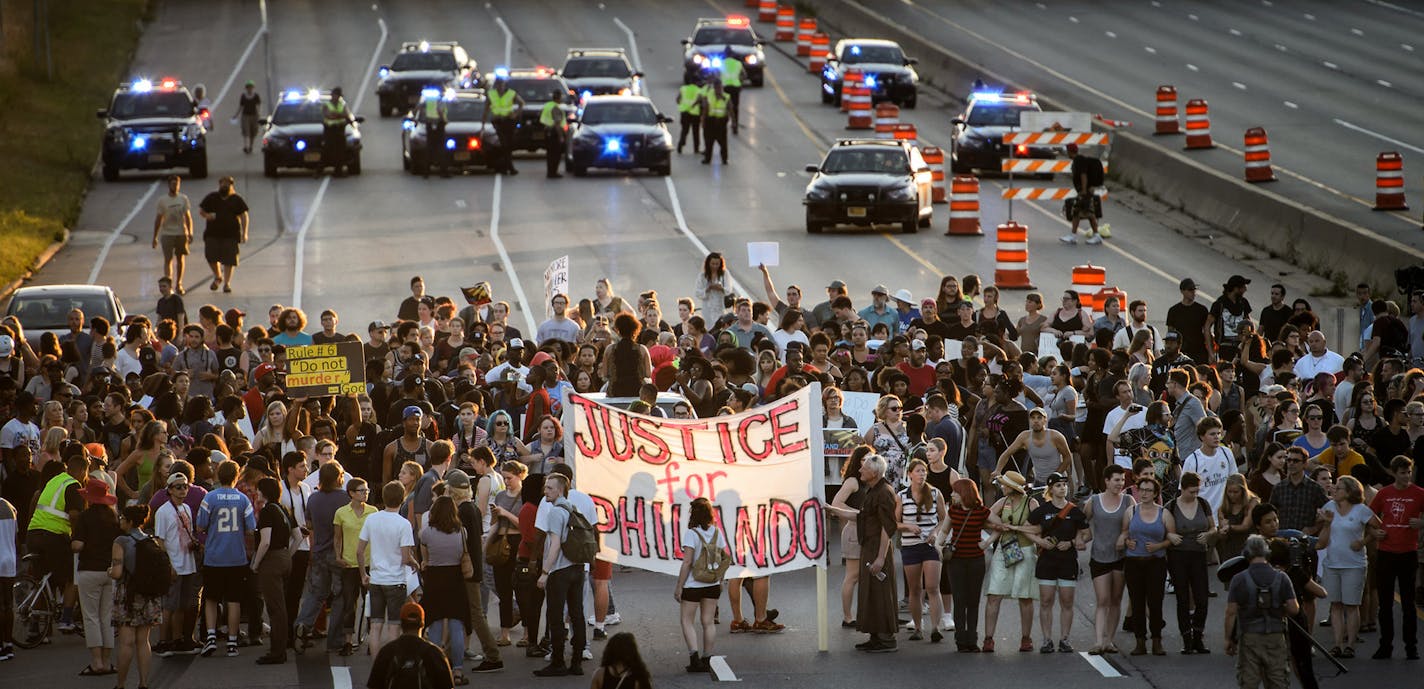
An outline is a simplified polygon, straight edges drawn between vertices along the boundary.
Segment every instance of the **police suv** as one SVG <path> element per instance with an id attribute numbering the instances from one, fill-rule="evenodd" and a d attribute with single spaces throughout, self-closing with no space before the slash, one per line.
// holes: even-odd
<path id="1" fill-rule="evenodd" d="M 116 182 L 122 169 L 166 169 L 186 167 L 193 178 L 207 178 L 208 168 L 205 123 L 209 114 L 201 109 L 186 88 L 175 78 L 164 78 L 157 81 L 144 78 L 119 87 L 114 93 L 108 108 L 96 111 L 97 117 L 105 122 L 101 154 L 103 179 Z"/>
<path id="2" fill-rule="evenodd" d="M 379 68 L 376 92 L 379 100 L 378 110 L 382 116 L 392 116 L 405 112 L 417 103 L 425 89 L 472 88 L 479 80 L 477 64 L 457 42 L 445 41 L 404 42 L 390 65 L 384 65 Z"/>

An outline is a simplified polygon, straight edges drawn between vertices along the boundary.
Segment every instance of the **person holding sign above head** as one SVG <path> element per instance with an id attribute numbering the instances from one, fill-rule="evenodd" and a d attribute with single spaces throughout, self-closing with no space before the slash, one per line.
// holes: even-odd
<path id="1" fill-rule="evenodd" d="M 683 560 L 674 594 L 679 603 L 682 633 L 689 650 L 688 672 L 704 672 L 710 669 L 709 663 L 715 641 L 716 625 L 714 620 L 722 590 L 722 580 L 731 562 L 731 554 L 725 535 L 716 526 L 711 502 L 706 498 L 696 498 L 690 505 L 688 526 L 683 535 Z M 703 638 L 699 645 L 697 635 L 699 620 Z"/>

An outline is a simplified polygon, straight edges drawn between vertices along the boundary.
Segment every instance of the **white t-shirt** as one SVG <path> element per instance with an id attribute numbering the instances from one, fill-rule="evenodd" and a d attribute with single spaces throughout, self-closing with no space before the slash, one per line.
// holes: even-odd
<path id="1" fill-rule="evenodd" d="M 1107 413 L 1103 429 L 1104 435 L 1111 434 L 1121 417 L 1128 412 L 1120 406 L 1116 406 Z M 1121 443 L 1114 446 L 1114 463 L 1125 468 L 1131 473 L 1134 458 L 1122 449 Z M 1144 427 L 1146 423 L 1145 418 L 1145 408 L 1131 415 L 1123 425 L 1121 432 L 1125 432 Z"/>
<path id="2" fill-rule="evenodd" d="M 126 380 L 129 373 L 142 375 L 142 364 L 136 357 L 129 353 L 127 349 L 121 347 L 116 354 L 114 366 L 116 371 L 119 375 L 119 380 Z"/>
<path id="3" fill-rule="evenodd" d="M 0 577 L 11 578 L 15 577 L 17 572 L 17 548 L 16 543 L 18 527 L 17 510 L 7 501 L 0 497 Z"/>
<path id="4" fill-rule="evenodd" d="M 682 537 L 682 544 L 684 552 L 691 550 L 694 560 L 700 554 L 705 539 L 709 544 L 715 543 L 718 548 L 728 548 L 727 541 L 723 533 L 713 526 L 702 528 L 685 528 Z M 718 586 L 720 582 L 705 583 L 697 581 L 689 571 L 683 583 L 683 588 L 702 588 Z"/>
<path id="5" fill-rule="evenodd" d="M 581 491 L 571 488 L 567 497 L 571 504 L 595 527 L 598 523 L 598 514 L 596 506 L 590 497 Z M 554 506 L 545 497 L 540 503 L 537 509 L 535 527 L 540 531 L 547 531 L 549 526 L 548 517 Z"/>
<path id="6" fill-rule="evenodd" d="M 284 482 L 284 489 L 281 494 L 280 501 L 283 506 L 287 508 L 289 513 L 293 516 L 293 520 L 299 527 L 307 525 L 308 518 L 306 507 L 307 501 L 315 491 L 314 487 L 307 484 L 305 480 L 297 484 L 300 495 L 294 498 L 293 488 Z M 299 551 L 311 551 L 311 539 L 301 534 L 300 529 L 292 529 L 291 540 L 296 544 L 295 549 Z"/>
<path id="7" fill-rule="evenodd" d="M 154 535 L 162 540 L 175 572 L 179 575 L 194 574 L 197 570 L 196 564 L 192 549 L 184 546 L 192 538 L 193 524 L 191 510 L 186 504 L 180 503 L 176 510 L 171 500 L 160 505 L 154 516 L 155 531 Z M 183 524 L 186 520 L 188 535 L 185 536 Z"/>
<path id="8" fill-rule="evenodd" d="M 41 434 L 39 428 L 32 422 L 22 422 L 17 418 L 13 418 L 0 429 L 0 448 L 12 449 L 27 445 L 31 451 L 32 461 L 38 460 L 41 447 Z"/>
<path id="9" fill-rule="evenodd" d="M 1220 445 L 1214 455 L 1206 455 L 1201 448 L 1193 452 L 1182 461 L 1181 472 L 1194 472 L 1201 478 L 1200 497 L 1207 501 L 1214 516 L 1224 500 L 1225 485 L 1228 476 L 1236 471 L 1236 464 L 1230 449 Z"/>
<path id="10" fill-rule="evenodd" d="M 1319 373 L 1337 374 L 1343 370 L 1344 360 L 1342 356 L 1337 353 L 1328 350 L 1318 358 L 1309 353 L 1303 356 L 1296 362 L 1293 371 L 1302 381 L 1310 381 Z"/>
<path id="11" fill-rule="evenodd" d="M 365 521 L 359 535 L 359 540 L 368 543 L 367 554 L 369 569 L 370 583 L 374 585 L 392 586 L 407 584 L 407 569 L 403 562 L 402 547 L 415 547 L 414 536 L 409 522 L 397 513 L 383 510 L 369 516 Z"/>

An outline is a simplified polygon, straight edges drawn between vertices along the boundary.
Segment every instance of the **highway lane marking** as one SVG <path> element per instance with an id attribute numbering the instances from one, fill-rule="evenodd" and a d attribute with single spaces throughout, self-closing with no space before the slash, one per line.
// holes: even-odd
<path id="1" fill-rule="evenodd" d="M 1281 52 L 1288 52 L 1287 46 L 1277 43 L 1274 47 Z"/>
<path id="2" fill-rule="evenodd" d="M 1198 72 L 1200 70 L 1196 65 L 1189 63 L 1186 64 L 1187 69 L 1194 72 Z"/>
<path id="3" fill-rule="evenodd" d="M 1100 656 L 1091 655 L 1086 652 L 1081 651 L 1077 653 L 1105 678 L 1120 678 L 1123 676 L 1115 667 Z"/>
<path id="4" fill-rule="evenodd" d="M 1283 104 L 1287 107 L 1291 109 L 1297 109 L 1300 107 L 1296 103 L 1289 101 L 1283 101 Z"/>
<path id="5" fill-rule="evenodd" d="M 1233 86 L 1238 89 L 1243 90 L 1247 90 L 1247 86 L 1240 82 L 1232 82 Z"/>
<path id="6" fill-rule="evenodd" d="M 1239 37 L 1243 35 L 1242 32 L 1234 28 L 1230 28 L 1229 33 L 1233 36 Z"/>
<path id="7" fill-rule="evenodd" d="M 1332 70 L 1339 70 L 1338 64 L 1328 61 L 1322 61 L 1323 66 Z"/>
<path id="8" fill-rule="evenodd" d="M 1005 45 L 995 41 L 934 11 L 915 4 L 915 8 L 940 22 L 1026 63 L 1043 72 L 1081 91 L 1149 120 L 1153 114 L 1108 94 Z M 1373 200 L 1361 198 L 1279 165 L 1274 168 L 1284 174 L 1320 190 L 1369 208 L 1374 208 Z M 927 39 L 909 27 L 881 18 L 882 23 L 895 27 L 906 34 L 935 47 L 936 51 L 965 64 L 978 64 L 979 60 L 972 60 L 957 52 L 942 47 L 941 42 Z M 1388 212 L 1388 216 L 1415 226 L 1418 224 L 1416 219 L 1403 212 Z M 1216 147 L 1237 156 L 1244 156 L 1244 151 L 1229 145 L 1218 142 Z M 844 0 L 845 3 L 871 15 L 877 14 L 857 0 Z M 984 68 L 986 75 L 1004 84 L 1014 81 Z M 1188 63 L 1187 68 L 1195 72 L 1200 70 L 1194 65 Z M 1195 21 L 1197 17 L 1193 14 L 1188 16 Z"/>
<path id="9" fill-rule="evenodd" d="M 333 689 L 352 689 L 353 686 L 349 667 L 345 666 L 330 666 L 333 683 Z"/>
<path id="10" fill-rule="evenodd" d="M 635 67 L 638 71 L 642 71 L 640 55 L 635 35 L 632 29 L 627 25 L 618 17 L 614 17 L 613 22 L 626 34 L 633 57 Z M 644 85 L 644 96 L 648 95 L 646 83 Z"/>
<path id="11" fill-rule="evenodd" d="M 1309 13 L 1305 13 L 1304 16 L 1305 19 L 1313 21 L 1316 19 L 1315 15 Z"/>
<path id="12" fill-rule="evenodd" d="M 1155 54 L 1157 53 L 1156 49 L 1150 46 L 1145 46 L 1144 48 L 1146 52 L 1150 53 L 1151 54 Z"/>
<path id="13" fill-rule="evenodd" d="M 1336 124 L 1349 129 L 1418 153 L 1424 153 L 1424 149 L 1374 131 L 1365 128 L 1337 118 L 1333 120 Z"/>
<path id="14" fill-rule="evenodd" d="M 1072 23 L 1079 23 L 1079 19 L 1075 16 L 1070 16 L 1068 20 Z"/>
<path id="15" fill-rule="evenodd" d="M 1356 28 L 1352 28 L 1351 31 L 1354 34 L 1358 36 L 1364 36 L 1365 34 L 1363 30 Z"/>
<path id="16" fill-rule="evenodd" d="M 147 205 L 149 201 L 159 188 L 160 182 L 155 180 L 149 187 L 146 193 L 139 200 L 129 212 L 113 229 L 102 246 L 89 275 L 87 282 L 91 284 L 98 284 L 98 278 L 103 266 L 112 247 L 121 233 Z"/>
<path id="17" fill-rule="evenodd" d="M 502 179 L 506 176 L 502 173 L 495 176 L 495 182 L 492 196 L 489 235 L 498 253 L 505 271 L 509 276 L 516 298 L 519 303 L 527 328 L 526 333 L 533 333 L 537 331 L 537 327 L 531 307 L 509 254 L 499 235 L 501 208 Z"/>
<path id="18" fill-rule="evenodd" d="M 268 20 L 265 0 L 261 0 L 259 7 L 261 22 L 258 29 L 255 33 L 225 82 L 212 102 L 212 110 L 216 110 L 234 83 L 240 71 L 245 64 L 258 42 L 268 31 Z"/>
<path id="19" fill-rule="evenodd" d="M 1367 3 L 1388 9 L 1403 13 L 1410 14 L 1416 17 L 1424 18 L 1424 12 L 1408 8 L 1382 0 L 1365 0 Z"/>
<path id="20" fill-rule="evenodd" d="M 728 664 L 724 656 L 719 655 L 717 656 L 712 656 L 709 660 L 710 667 L 715 681 L 724 682 L 737 682 L 741 681 L 732 670 Z"/>
<path id="21" fill-rule="evenodd" d="M 672 180 L 671 176 L 663 177 L 670 200 L 679 231 L 699 250 L 704 258 L 711 253 L 710 249 L 706 246 L 688 226 L 680 202 L 675 185 Z M 746 295 L 752 294 L 736 278 L 729 268 L 727 275 L 733 288 L 737 294 Z"/>
<path id="22" fill-rule="evenodd" d="M 302 304 L 304 275 L 305 244 L 308 233 L 313 224 L 332 178 L 328 176 L 321 181 L 296 236 L 294 251 L 294 277 L 292 303 L 293 307 L 300 309 Z M 380 30 L 380 37 L 368 64 L 366 72 L 361 82 L 362 87 L 351 107 L 352 112 L 359 111 L 362 102 L 368 90 L 363 87 L 370 82 L 380 56 L 388 37 L 388 28 L 383 18 L 378 18 L 377 23 Z"/>
<path id="23" fill-rule="evenodd" d="M 1386 88 L 1391 88 L 1393 83 L 1382 79 L 1380 79 L 1375 82 L 1379 85 Z"/>
<path id="24" fill-rule="evenodd" d="M 1111 31 L 1105 31 L 1105 35 L 1110 38 L 1117 38 L 1117 34 L 1115 32 Z"/>
<path id="25" fill-rule="evenodd" d="M 1194 14 L 1187 14 L 1188 18 L 1192 21 L 1199 21 L 1199 19 L 1198 15 Z"/>

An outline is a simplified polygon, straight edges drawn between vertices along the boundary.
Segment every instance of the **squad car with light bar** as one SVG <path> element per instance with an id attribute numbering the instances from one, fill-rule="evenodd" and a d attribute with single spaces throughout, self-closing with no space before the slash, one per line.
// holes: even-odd
<path id="1" fill-rule="evenodd" d="M 896 223 L 903 233 L 915 233 L 918 227 L 930 227 L 933 213 L 932 174 L 917 146 L 907 141 L 875 139 L 842 139 L 832 147 L 819 165 L 807 165 L 805 170 L 814 174 L 805 191 L 806 231 L 813 234 L 822 232 L 825 228 L 840 224 L 867 226 Z"/>
<path id="2" fill-rule="evenodd" d="M 567 85 L 580 100 L 599 95 L 641 95 L 643 73 L 634 69 L 628 59 L 625 51 L 620 48 L 587 48 L 583 49 L 569 49 L 560 74 Z"/>
<path id="3" fill-rule="evenodd" d="M 623 170 L 647 168 L 661 175 L 670 175 L 674 141 L 666 126 L 672 120 L 659 112 L 650 99 L 638 96 L 592 96 L 583 103 L 569 137 L 567 167 L 574 176 L 584 176 L 590 168 L 618 169 Z"/>
<path id="4" fill-rule="evenodd" d="M 545 146 L 546 138 L 544 128 L 540 121 L 540 116 L 543 105 L 551 100 L 558 100 L 563 116 L 569 121 L 576 116 L 577 105 L 573 91 L 557 71 L 545 66 L 509 69 L 497 68 L 486 78 L 490 88 L 495 77 L 503 77 L 510 89 L 514 90 L 524 101 L 527 106 L 521 111 L 515 130 L 513 150 L 541 151 Z"/>
<path id="5" fill-rule="evenodd" d="M 323 116 L 323 104 L 330 101 L 330 92 L 311 89 L 306 91 L 292 90 L 284 92 L 270 115 L 262 120 L 264 127 L 262 139 L 263 166 L 264 176 L 273 177 L 283 168 L 321 169 L 324 165 L 323 156 L 324 137 Z M 361 174 L 361 158 L 362 142 L 359 124 L 366 119 L 357 115 L 353 124 L 348 124 L 345 129 L 345 147 L 346 169 L 351 175 Z"/>
<path id="6" fill-rule="evenodd" d="M 758 38 L 748 19 L 742 16 L 732 16 L 725 18 L 698 18 L 692 36 L 681 40 L 684 47 L 684 72 L 683 83 L 690 83 L 695 79 L 703 79 L 712 74 L 721 72 L 723 60 L 728 56 L 740 60 L 744 65 L 747 84 L 758 87 L 763 85 L 765 64 L 764 41 Z"/>
<path id="7" fill-rule="evenodd" d="M 379 112 L 384 117 L 404 113 L 419 100 L 424 89 L 471 88 L 479 82 L 479 74 L 476 63 L 459 43 L 448 41 L 404 42 L 390 65 L 382 65 L 377 71 L 378 81 L 376 89 Z"/>
<path id="8" fill-rule="evenodd" d="M 200 108 L 187 89 L 175 78 L 150 79 L 141 78 L 117 88 L 107 109 L 98 110 L 96 114 L 105 124 L 101 157 L 103 178 L 107 181 L 116 181 L 122 169 L 158 169 L 187 168 L 192 178 L 207 178 L 208 168 L 205 122 L 209 114 Z"/>
<path id="9" fill-rule="evenodd" d="M 874 39 L 845 39 L 838 41 L 828 58 L 821 74 L 822 103 L 840 104 L 843 75 L 849 68 L 862 72 L 864 85 L 870 88 L 873 102 L 892 102 L 911 110 L 917 106 L 918 74 L 914 67 L 917 59 L 906 57 L 900 46 L 893 41 Z"/>
<path id="10" fill-rule="evenodd" d="M 971 93 L 965 111 L 953 121 L 954 127 L 950 154 L 952 171 L 958 174 L 969 173 L 976 169 L 998 173 L 1002 168 L 1001 160 L 1011 157 L 1009 147 L 1003 141 L 1004 134 L 1020 128 L 1019 116 L 1023 111 L 1038 112 L 1041 108 L 1033 94 L 1026 92 L 1005 92 L 986 90 Z M 1021 144 L 1011 153 L 1014 158 L 1055 158 L 1055 151 L 1049 146 L 1030 146 Z"/>
<path id="11" fill-rule="evenodd" d="M 428 174 L 432 165 L 428 157 L 427 138 L 430 134 L 426 124 L 417 114 L 423 112 L 426 100 L 434 98 L 444 100 L 446 113 L 443 141 L 438 144 L 444 151 L 449 168 L 456 171 L 474 168 L 489 168 L 494 163 L 489 151 L 498 149 L 500 142 L 492 125 L 486 122 L 487 99 L 482 92 L 473 90 L 448 90 L 444 92 L 430 89 L 423 94 L 414 111 L 417 115 L 409 115 L 402 121 L 402 153 L 404 169 L 415 174 Z"/>

